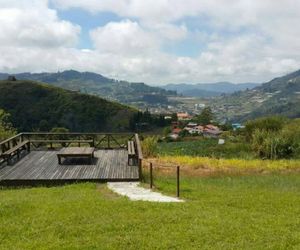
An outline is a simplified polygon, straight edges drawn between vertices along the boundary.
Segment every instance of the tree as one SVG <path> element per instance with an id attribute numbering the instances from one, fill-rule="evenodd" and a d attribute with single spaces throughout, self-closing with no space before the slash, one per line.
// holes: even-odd
<path id="1" fill-rule="evenodd" d="M 163 130 L 163 132 L 164 136 L 165 136 L 169 135 L 172 131 L 170 127 L 168 126 L 169 127 L 165 127 Z"/>
<path id="2" fill-rule="evenodd" d="M 8 76 L 7 80 L 10 81 L 17 81 L 16 77 L 14 76 Z"/>
<path id="3" fill-rule="evenodd" d="M 62 127 L 56 127 L 52 128 L 50 132 L 53 133 L 68 133 L 69 131 L 69 129 Z"/>
<path id="4" fill-rule="evenodd" d="M 186 130 L 184 129 L 179 132 L 179 136 L 182 137 L 190 136 L 190 133 Z"/>
<path id="5" fill-rule="evenodd" d="M 171 118 L 172 123 L 174 120 L 174 122 L 178 121 L 177 113 L 172 113 Z"/>
<path id="6" fill-rule="evenodd" d="M 196 116 L 195 121 L 196 119 L 196 122 L 202 125 L 206 125 L 212 122 L 213 118 L 213 114 L 211 108 L 209 107 L 205 107 L 202 111 L 200 115 Z"/>
<path id="7" fill-rule="evenodd" d="M 10 118 L 10 114 L 6 113 L 4 110 L 0 109 L 0 141 L 4 140 L 16 134 L 17 133 L 16 128 L 15 130 L 9 120 Z"/>
<path id="8" fill-rule="evenodd" d="M 69 129 L 62 127 L 55 127 L 53 128 L 52 128 L 50 132 L 53 133 L 61 133 L 61 134 L 53 136 L 53 139 L 60 140 L 67 140 L 68 138 L 68 136 L 66 135 L 64 135 L 64 133 L 68 133 L 69 131 Z M 62 147 L 66 147 L 66 143 L 64 142 L 61 143 Z"/>
<path id="9" fill-rule="evenodd" d="M 40 121 L 39 126 L 40 131 L 48 131 L 49 129 L 49 125 L 48 121 L 43 119 L 43 120 Z"/>

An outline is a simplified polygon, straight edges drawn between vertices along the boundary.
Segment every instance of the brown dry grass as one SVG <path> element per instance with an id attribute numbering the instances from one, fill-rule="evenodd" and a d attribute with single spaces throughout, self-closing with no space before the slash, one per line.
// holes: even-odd
<path id="1" fill-rule="evenodd" d="M 97 184 L 97 191 L 101 193 L 102 197 L 103 197 L 108 200 L 115 200 L 120 199 L 120 196 L 109 189 L 106 184 Z"/>
<path id="2" fill-rule="evenodd" d="M 189 160 L 185 161 L 181 159 L 179 162 L 176 157 L 168 158 L 170 157 L 162 157 L 160 158 L 150 158 L 145 160 L 143 166 L 145 171 L 149 171 L 149 163 L 152 162 L 153 163 L 154 171 L 158 172 L 161 174 L 169 176 L 174 176 L 176 173 L 176 166 L 180 166 L 180 174 L 186 176 L 192 176 L 194 177 L 199 176 L 203 177 L 208 176 L 233 175 L 242 175 L 263 174 L 267 174 L 277 172 L 283 173 L 300 172 L 300 161 L 284 161 L 278 162 L 274 161 L 274 163 L 257 160 L 248 160 L 249 164 L 249 167 L 247 167 L 247 161 L 241 160 L 240 163 L 238 159 L 233 161 L 224 159 L 211 159 L 211 161 L 205 157 L 203 162 L 201 157 L 189 157 L 193 160 Z"/>

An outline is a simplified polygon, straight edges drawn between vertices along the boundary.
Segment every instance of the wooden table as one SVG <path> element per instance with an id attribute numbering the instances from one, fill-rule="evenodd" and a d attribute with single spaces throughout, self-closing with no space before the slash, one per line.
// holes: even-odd
<path id="1" fill-rule="evenodd" d="M 73 157 L 80 158 L 88 158 L 90 162 L 91 165 L 92 161 L 92 158 L 93 160 L 95 148 L 93 147 L 65 147 L 67 148 L 62 148 L 57 154 L 58 159 L 58 163 L 61 164 L 61 158 Z"/>

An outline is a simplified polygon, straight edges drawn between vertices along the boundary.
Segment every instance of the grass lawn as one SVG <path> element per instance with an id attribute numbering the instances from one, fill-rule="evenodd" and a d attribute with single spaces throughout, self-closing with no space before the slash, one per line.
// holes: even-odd
<path id="1" fill-rule="evenodd" d="M 181 184 L 181 195 L 188 201 L 181 204 L 164 204 L 144 202 L 132 202 L 125 198 L 117 196 L 109 191 L 104 184 L 77 184 L 48 188 L 0 189 L 0 249 L 7 249 L 300 249 L 300 173 L 282 175 L 277 174 L 254 176 L 220 176 L 200 178 L 190 177 L 182 177 Z M 175 180 L 171 177 L 161 176 L 156 173 L 155 184 L 161 192 L 171 194 L 175 194 Z"/>

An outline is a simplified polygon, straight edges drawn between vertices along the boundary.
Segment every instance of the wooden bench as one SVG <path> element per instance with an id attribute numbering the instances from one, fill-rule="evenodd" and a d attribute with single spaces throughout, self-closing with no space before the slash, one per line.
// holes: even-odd
<path id="1" fill-rule="evenodd" d="M 128 141 L 128 165 L 130 164 L 130 160 L 134 161 L 132 160 L 134 160 L 136 155 L 135 151 L 134 142 L 132 141 Z"/>
<path id="2" fill-rule="evenodd" d="M 20 152 L 23 150 L 28 150 L 26 151 L 30 152 L 30 141 L 26 140 L 19 143 L 13 147 L 6 151 L 2 154 L 3 158 L 7 161 L 8 165 L 10 163 L 10 159 L 15 155 L 17 154 L 18 160 L 20 156 Z"/>
<path id="3" fill-rule="evenodd" d="M 50 144 L 50 148 L 53 148 L 53 144 L 58 143 L 62 143 L 68 145 L 70 145 L 72 143 L 77 143 L 80 148 L 80 144 L 82 144 L 86 143 L 93 147 L 94 145 L 94 140 L 65 140 L 55 139 L 53 140 L 30 140 L 30 141 L 33 145 L 36 144 Z"/>
<path id="4" fill-rule="evenodd" d="M 92 164 L 92 159 L 94 158 L 94 154 L 95 148 L 93 147 L 69 147 L 67 148 L 63 148 L 57 153 L 58 161 L 59 164 L 62 164 L 61 158 L 65 158 L 69 157 L 74 158 L 74 157 L 79 158 L 87 158 L 89 159 L 89 163 Z"/>

